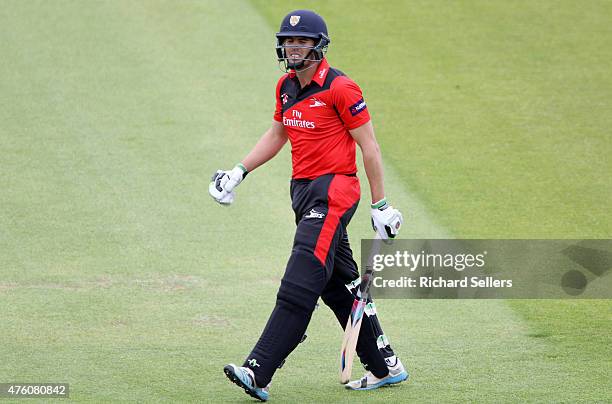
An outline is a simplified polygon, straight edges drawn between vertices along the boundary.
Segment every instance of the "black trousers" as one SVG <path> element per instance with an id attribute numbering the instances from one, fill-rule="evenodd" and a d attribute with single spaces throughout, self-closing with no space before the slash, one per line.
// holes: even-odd
<path id="1" fill-rule="evenodd" d="M 297 227 L 293 247 L 278 293 L 275 307 L 257 343 L 243 365 L 253 369 L 258 386 L 264 387 L 270 382 L 276 369 L 301 341 L 319 297 L 332 309 L 341 326 L 345 327 L 355 297 L 356 289 L 351 287 L 360 276 L 350 247 L 347 232 L 347 227 L 358 205 L 360 194 L 359 179 L 353 175 L 328 174 L 312 180 L 292 180 L 291 185 L 292 206 Z M 357 346 L 357 353 L 363 365 L 377 377 L 384 377 L 389 373 L 384 359 L 393 356 L 393 352 L 384 335 L 374 311 L 364 316 Z M 338 340 L 338 353 L 342 341 Z"/>

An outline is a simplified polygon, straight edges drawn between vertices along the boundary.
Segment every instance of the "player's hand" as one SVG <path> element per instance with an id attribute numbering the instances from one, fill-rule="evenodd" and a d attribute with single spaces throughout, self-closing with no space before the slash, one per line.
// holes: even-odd
<path id="1" fill-rule="evenodd" d="M 228 171 L 218 170 L 213 174 L 212 181 L 209 185 L 209 193 L 213 198 L 214 200 L 223 205 L 229 205 L 233 203 L 234 199 L 234 193 L 233 191 L 236 186 L 240 184 L 248 172 L 242 164 L 239 164 L 231 170 Z"/>
<path id="2" fill-rule="evenodd" d="M 226 172 L 229 178 L 228 179 L 224 186 L 224 190 L 228 192 L 228 193 L 233 191 L 235 187 L 239 185 L 248 173 L 247 169 L 245 168 L 243 164 L 239 163 L 231 170 Z"/>
<path id="3" fill-rule="evenodd" d="M 387 240 L 395 238 L 399 232 L 401 226 L 403 222 L 403 216 L 398 210 L 387 204 L 386 200 L 384 199 L 371 205 L 372 224 L 374 231 L 376 231 L 382 240 Z"/>
<path id="4" fill-rule="evenodd" d="M 214 200 L 219 203 L 223 205 L 229 205 L 233 202 L 234 198 L 234 192 L 227 192 L 224 187 L 229 179 L 228 171 L 218 170 L 213 174 L 211 183 L 209 185 L 209 193 Z"/>

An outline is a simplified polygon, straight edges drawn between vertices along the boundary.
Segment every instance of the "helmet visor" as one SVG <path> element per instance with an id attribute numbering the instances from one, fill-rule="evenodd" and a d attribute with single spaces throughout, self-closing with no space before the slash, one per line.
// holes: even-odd
<path id="1" fill-rule="evenodd" d="M 293 70 L 299 70 L 303 68 L 306 62 L 318 62 L 324 58 L 329 40 L 324 34 L 310 34 L 303 32 L 299 32 L 291 33 L 283 32 L 277 34 L 277 40 L 276 49 L 278 61 L 284 65 L 284 71 Z M 289 42 L 287 38 L 294 38 L 295 40 Z M 300 51 L 291 52 L 297 49 Z M 308 42 L 303 40 L 308 38 Z"/>
<path id="2" fill-rule="evenodd" d="M 279 56 L 279 61 L 285 61 L 288 68 L 293 68 L 303 66 L 304 61 L 318 61 L 317 56 L 313 50 L 315 50 L 318 42 L 312 38 L 303 36 L 292 36 L 286 37 L 280 36 L 277 41 L 277 52 Z M 288 40 L 288 38 L 294 38 L 294 40 Z"/>

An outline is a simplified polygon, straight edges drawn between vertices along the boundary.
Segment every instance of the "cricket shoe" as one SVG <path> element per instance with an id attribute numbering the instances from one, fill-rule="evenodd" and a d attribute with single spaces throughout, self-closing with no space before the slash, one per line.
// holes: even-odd
<path id="1" fill-rule="evenodd" d="M 229 364 L 224 367 L 224 372 L 231 381 L 240 387 L 243 388 L 246 393 L 255 398 L 263 402 L 267 401 L 269 396 L 269 384 L 264 388 L 260 388 L 256 386 L 253 372 L 251 369 L 244 367 L 239 367 L 233 364 Z"/>
<path id="2" fill-rule="evenodd" d="M 347 389 L 356 390 L 372 390 L 387 385 L 391 385 L 399 383 L 408 379 L 409 376 L 399 358 L 394 357 L 385 359 L 388 365 L 389 374 L 383 378 L 378 378 L 368 371 L 361 379 L 350 382 L 344 385 Z M 393 366 L 389 365 L 394 362 Z"/>

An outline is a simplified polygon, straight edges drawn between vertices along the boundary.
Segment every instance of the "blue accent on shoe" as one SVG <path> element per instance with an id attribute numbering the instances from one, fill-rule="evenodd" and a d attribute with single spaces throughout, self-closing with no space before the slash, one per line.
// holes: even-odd
<path id="1" fill-rule="evenodd" d="M 256 386 L 254 381 L 244 368 L 237 366 L 233 364 L 229 364 L 224 367 L 224 372 L 228 378 L 234 383 L 245 390 L 245 392 L 252 397 L 264 402 L 268 400 L 269 393 L 265 390 Z"/>
<path id="2" fill-rule="evenodd" d="M 386 385 L 390 385 L 399 383 L 404 381 L 408 379 L 409 375 L 405 370 L 395 376 L 383 378 L 381 381 L 373 385 L 362 388 L 357 388 L 353 389 L 347 385 L 347 388 L 354 390 L 370 390 L 382 387 Z"/>

